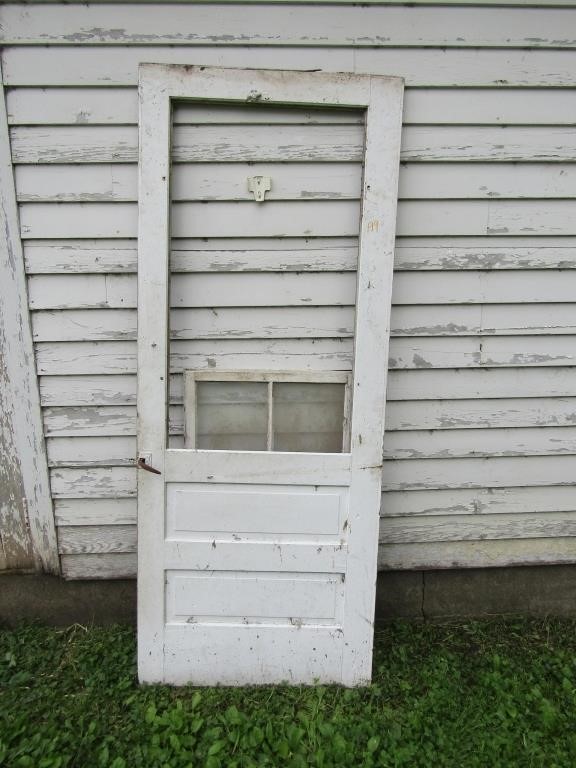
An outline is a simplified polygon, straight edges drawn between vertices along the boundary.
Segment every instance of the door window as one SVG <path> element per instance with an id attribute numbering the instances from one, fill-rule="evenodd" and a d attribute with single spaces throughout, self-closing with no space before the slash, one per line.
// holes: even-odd
<path id="1" fill-rule="evenodd" d="M 198 449 L 329 453 L 348 452 L 349 446 L 350 374 L 336 372 L 302 373 L 254 372 L 226 372 L 186 371 L 184 403 L 185 413 L 185 447 Z"/>

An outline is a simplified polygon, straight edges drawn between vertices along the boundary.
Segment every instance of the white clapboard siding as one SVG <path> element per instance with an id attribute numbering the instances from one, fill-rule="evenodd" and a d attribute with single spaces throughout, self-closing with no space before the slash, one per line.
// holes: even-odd
<path id="1" fill-rule="evenodd" d="M 41 404 L 45 406 L 56 405 L 112 405 L 135 404 L 136 400 L 136 375 L 135 375 L 57 376 L 43 376 L 39 378 Z"/>
<path id="2" fill-rule="evenodd" d="M 397 271 L 475 270 L 576 269 L 576 239 L 571 237 L 489 237 L 397 238 L 395 265 Z M 174 239 L 171 257 L 172 270 L 177 272 L 308 271 L 343 271 L 356 269 L 357 247 L 350 238 L 316 238 L 312 241 L 293 238 L 278 240 L 269 239 L 245 240 L 232 246 L 225 240 L 215 238 L 207 241 Z M 29 274 L 90 273 L 136 273 L 136 244 L 133 240 L 84 239 L 63 240 L 24 240 L 25 266 Z"/>
<path id="3" fill-rule="evenodd" d="M 542 514 L 496 515 L 486 518 L 472 515 L 458 516 L 413 518 L 406 520 L 396 518 L 382 519 L 380 529 L 380 542 L 388 544 L 399 544 L 427 542 L 476 541 L 500 539 L 524 539 L 562 537 L 576 537 L 576 510 L 568 512 L 553 512 Z M 125 534 L 123 530 L 119 529 L 115 539 L 120 547 Z M 92 545 L 98 547 L 105 536 Z M 73 541 L 83 541 L 79 535 Z"/>
<path id="4" fill-rule="evenodd" d="M 268 369 L 277 371 L 286 370 L 351 370 L 352 354 L 352 339 L 288 339 L 284 340 L 261 340 L 177 341 L 172 343 L 171 360 L 172 373 L 178 373 L 185 369 L 261 369 L 264 354 Z M 112 373 L 123 374 L 136 372 L 136 342 L 70 342 L 65 344 L 50 342 L 37 343 L 36 352 L 37 370 L 42 375 L 72 374 L 76 375 Z"/>
<path id="5" fill-rule="evenodd" d="M 575 396 L 572 368 L 544 368 L 487 368 L 444 370 L 422 369 L 389 371 L 387 398 L 389 402 L 439 399 L 446 400 L 565 397 Z M 136 375 L 56 375 L 40 376 L 40 392 L 42 406 L 126 405 L 135 404 L 136 392 Z M 171 380 L 170 392 L 173 403 L 182 402 L 182 376 L 174 375 Z"/>
<path id="6" fill-rule="evenodd" d="M 173 272 L 248 272 L 269 271 L 273 272 L 352 271 L 356 269 L 358 249 L 357 238 L 334 238 L 326 237 L 310 240 L 303 238 L 285 238 L 281 239 L 265 238 L 244 238 L 240 241 L 215 238 L 208 240 L 186 239 L 173 239 L 173 247 L 171 255 L 171 268 Z M 83 240 L 27 240 L 24 247 L 27 270 L 30 274 L 43 273 L 135 273 L 137 260 L 136 241 L 128 240 L 87 239 Z"/>
<path id="7" fill-rule="evenodd" d="M 355 300 L 356 280 L 354 273 L 316 273 L 309 274 L 254 274 L 250 273 L 230 275 L 209 273 L 174 276 L 171 286 L 172 307 L 279 306 L 353 305 Z M 96 308 L 136 308 L 136 277 L 116 275 L 111 276 L 101 275 L 38 276 L 29 277 L 30 307 L 34 309 Z"/>
<path id="8" fill-rule="evenodd" d="M 212 309 L 175 309 L 171 311 L 170 330 L 171 339 L 242 338 L 295 338 L 352 337 L 354 332 L 354 307 L 336 306 L 322 307 L 306 306 L 302 307 L 278 307 L 271 318 L 269 308 L 236 307 Z M 573 305 L 564 304 L 520 305 L 463 305 L 397 306 L 392 309 L 391 332 L 392 336 L 436 336 L 568 334 L 576 335 L 576 320 Z M 136 311 L 109 309 L 35 311 L 32 315 L 33 340 L 38 341 L 127 340 L 136 339 Z"/>
<path id="9" fill-rule="evenodd" d="M 488 521 L 473 516 L 422 518 L 415 518 L 407 521 L 383 520 L 380 527 L 380 541 L 385 544 L 460 541 L 477 541 L 507 539 L 520 539 L 562 537 L 576 536 L 576 512 L 559 512 L 543 516 L 529 515 L 506 515 L 494 516 Z M 68 555 L 131 552 L 136 552 L 136 525 L 118 525 L 108 526 L 103 525 L 89 526 L 61 526 L 58 531 L 59 553 Z"/>
<path id="10" fill-rule="evenodd" d="M 574 457 L 558 455 L 554 456 L 540 456 L 440 459 L 419 459 L 384 462 L 382 475 L 383 491 L 445 490 L 488 487 L 494 488 L 522 485 L 526 487 L 537 487 L 553 485 L 573 486 Z M 136 468 L 124 467 L 69 468 L 55 468 L 50 471 L 52 493 L 55 498 L 120 498 L 135 496 L 136 492 Z"/>
<path id="11" fill-rule="evenodd" d="M 451 368 L 551 366 L 574 366 L 576 362 L 576 336 L 561 336 L 451 337 L 436 337 L 395 338 L 391 341 L 389 364 L 391 370 L 411 370 L 435 368 Z M 308 370 L 351 370 L 352 344 L 350 338 L 335 339 L 202 340 L 173 341 L 171 348 L 171 371 L 176 374 L 184 369 L 201 368 L 238 368 L 257 369 L 262 367 L 262 355 L 266 355 L 267 367 L 273 370 L 302 368 Z M 120 374 L 134 373 L 136 369 L 136 347 L 134 342 L 125 341 L 105 342 L 38 342 L 36 349 L 37 368 L 40 375 L 82 375 L 116 373 Z"/>
<path id="12" fill-rule="evenodd" d="M 330 201 L 302 201 L 270 202 L 256 210 L 250 202 L 174 203 L 172 219 L 174 237 L 240 237 L 245 227 L 250 227 L 257 237 L 354 236 L 359 229 L 359 201 L 334 200 Z M 73 237 L 85 236 L 93 238 L 135 237 L 137 228 L 137 205 L 129 203 L 63 203 L 59 204 L 27 203 L 20 206 L 22 236 L 29 238 L 61 238 L 68 234 Z"/>
<path id="13" fill-rule="evenodd" d="M 433 370 L 427 369 L 390 371 L 388 376 L 387 399 L 391 401 L 433 399 L 489 399 L 539 397 L 569 397 L 574 395 L 573 376 L 571 368 L 543 368 L 487 368 L 444 370 Z"/>
<path id="14" fill-rule="evenodd" d="M 389 364 L 391 369 L 438 368 L 457 368 L 483 366 L 567 366 L 576 364 L 576 338 L 571 336 L 555 336 L 485 337 L 429 338 L 396 338 L 391 342 Z"/>
<path id="15" fill-rule="evenodd" d="M 233 163 L 179 164 L 174 166 L 171 181 L 171 196 L 174 201 L 219 201 L 236 200 L 253 202 L 253 195 L 248 191 L 247 178 L 253 175 L 270 176 L 273 180 L 273 187 L 266 195 L 266 200 L 331 199 L 359 199 L 361 190 L 361 165 L 357 163 L 306 163 L 280 164 L 260 163 Z M 133 164 L 101 164 L 94 167 L 85 165 L 16 165 L 16 183 L 19 201 L 137 201 L 137 166 Z"/>
<path id="16" fill-rule="evenodd" d="M 575 560 L 575 544 L 573 538 L 538 538 L 519 540 L 512 539 L 504 540 L 399 544 L 380 544 L 378 556 L 378 567 L 382 570 L 416 570 L 452 568 L 478 568 L 521 565 L 573 564 Z M 112 554 L 62 555 L 61 560 L 63 576 L 68 579 L 119 579 L 136 577 L 137 562 L 135 553 L 116 553 Z"/>
<path id="17" fill-rule="evenodd" d="M 126 437 L 106 437 L 98 435 L 97 437 L 48 437 L 47 442 L 47 447 L 49 466 L 53 467 L 64 466 L 112 466 L 133 465 L 136 457 L 136 436 Z"/>
<path id="18" fill-rule="evenodd" d="M 444 542 L 380 545 L 378 556 L 378 567 L 383 570 L 407 569 L 412 570 L 455 568 L 486 568 L 506 566 L 529 566 L 559 564 L 573 564 L 576 559 L 576 543 L 573 538 L 543 538 L 539 537 L 523 540 L 511 539 L 484 541 Z"/>
<path id="19" fill-rule="evenodd" d="M 384 446 L 384 459 L 450 458 L 535 455 L 576 454 L 576 427 L 559 428 L 555 427 L 511 429 L 497 427 L 486 429 L 460 429 L 447 434 L 447 430 L 429 431 L 389 432 L 385 435 Z"/>
<path id="20" fill-rule="evenodd" d="M 305 125 L 277 125 L 272 132 L 267 126 L 213 125 L 175 126 L 172 156 L 175 162 L 263 162 L 284 161 L 312 162 L 316 161 L 348 162 L 361 160 L 363 148 L 362 126 L 341 124 L 334 125 L 309 124 Z M 515 126 L 408 126 L 402 130 L 401 161 L 439 162 L 446 161 L 465 162 L 500 161 L 565 162 L 573 159 L 576 146 L 575 132 L 564 126 L 535 127 Z M 135 126 L 17 126 L 9 129 L 14 163 L 128 163 L 137 161 L 137 130 Z"/>
<path id="21" fill-rule="evenodd" d="M 355 200 L 341 200 L 305 202 L 300 201 L 271 202 L 257 210 L 247 202 L 183 202 L 173 204 L 173 233 L 175 237 L 241 237 L 244 226 L 249 226 L 258 237 L 352 236 L 358 231 L 359 205 Z M 503 234 L 515 235 L 570 236 L 576 235 L 576 200 L 517 201 L 516 200 L 401 201 L 398 207 L 397 233 L 401 236 L 453 236 Z M 22 237 L 42 239 L 85 236 L 91 238 L 128 238 L 136 236 L 137 220 L 136 203 L 92 203 L 25 203 L 20 205 Z"/>
<path id="22" fill-rule="evenodd" d="M 135 525 L 117 525 L 111 526 L 98 525 L 94 526 L 60 526 L 58 530 L 58 546 L 60 554 L 81 554 L 135 552 L 137 543 L 137 533 Z"/>
<path id="23" fill-rule="evenodd" d="M 72 499 L 60 499 L 55 501 L 54 506 L 55 519 L 58 526 L 68 525 L 72 526 L 95 525 L 128 525 L 137 523 L 136 499 Z"/>
<path id="24" fill-rule="evenodd" d="M 316 273 L 309 274 L 271 274 L 237 273 L 233 275 L 209 273 L 173 276 L 171 287 L 171 302 L 173 307 L 277 306 L 302 305 L 352 305 L 355 297 L 355 275 L 351 273 Z M 520 280 L 516 272 L 490 272 L 474 271 L 426 273 L 408 272 L 397 274 L 393 280 L 393 305 L 470 305 L 491 304 L 572 303 L 576 294 L 576 272 L 525 270 Z M 123 275 L 33 275 L 28 280 L 30 307 L 34 309 L 136 308 L 136 278 Z"/>
<path id="25" fill-rule="evenodd" d="M 193 65 L 304 70 L 317 69 L 332 72 L 342 71 L 393 75 L 403 77 L 407 86 L 458 87 L 573 87 L 573 53 L 565 50 L 494 50 L 454 49 L 448 50 L 391 48 L 374 51 L 369 49 L 317 48 L 292 48 L 203 46 L 199 48 L 154 48 L 154 62 Z M 67 48 L 22 45 L 7 47 L 3 52 L 3 68 L 5 84 L 12 86 L 135 86 L 138 80 L 137 71 L 139 62 L 150 60 L 150 50 L 142 47 L 107 49 L 103 56 L 102 51 L 80 46 Z"/>
<path id="26" fill-rule="evenodd" d="M 571 8 L 549 8 L 459 7 L 439 8 L 404 6 L 341 6 L 336 13 L 326 15 L 324 8 L 314 5 L 300 5 L 297 10 L 285 5 L 271 5 L 266 12 L 257 6 L 245 3 L 238 5 L 174 5 L 168 14 L 161 4 L 148 6 L 145 13 L 135 13 L 130 4 L 40 7 L 31 15 L 25 6 L 7 5 L 3 13 L 3 38 L 8 44 L 109 45 L 241 45 L 294 46 L 339 46 L 476 47 L 481 46 L 547 48 L 574 48 L 576 44 L 569 31 L 576 23 L 576 11 Z"/>
<path id="27" fill-rule="evenodd" d="M 136 579 L 137 566 L 136 553 L 107 553 L 105 554 L 83 555 L 61 555 L 61 562 L 62 576 L 67 579 Z"/>
<path id="28" fill-rule="evenodd" d="M 385 461 L 383 468 L 383 490 L 412 490 L 486 487 L 488 485 L 494 488 L 512 485 L 540 486 L 551 485 L 574 485 L 574 456 L 523 456 L 503 458 L 496 457 L 484 458 L 430 459 L 403 461 Z"/>
<path id="29" fill-rule="evenodd" d="M 428 271 L 445 270 L 452 271 L 483 270 L 513 270 L 572 269 L 576 268 L 576 241 L 572 237 L 528 236 L 520 237 L 492 235 L 488 237 L 398 238 L 395 255 L 395 268 L 399 271 Z"/>
<path id="30" fill-rule="evenodd" d="M 394 401 L 389 404 L 386 415 L 386 429 L 391 431 L 432 430 L 487 430 L 505 427 L 525 428 L 534 427 L 573 427 L 576 423 L 576 398 L 549 398 L 528 398 L 457 401 Z M 132 436 L 136 434 L 136 411 L 134 406 L 88 405 L 84 406 L 52 406 L 44 408 L 45 435 L 52 437 L 109 436 Z M 170 405 L 170 432 L 175 435 L 183 433 L 183 413 L 181 405 Z M 417 436 L 403 438 L 406 445 L 412 440 L 412 445 L 417 448 Z M 452 434 L 436 438 L 448 442 Z"/>
<path id="31" fill-rule="evenodd" d="M 466 514 L 477 516 L 481 519 L 481 515 L 520 514 L 528 512 L 546 513 L 563 511 L 572 512 L 576 510 L 576 495 L 573 485 L 532 487 L 523 485 L 514 487 L 491 487 L 449 490 L 421 490 L 409 492 L 388 491 L 382 494 L 381 517 L 394 517 L 409 518 L 413 516 L 462 515 Z"/>
<path id="32" fill-rule="evenodd" d="M 171 310 L 170 331 L 172 339 L 237 338 L 301 338 L 352 337 L 354 332 L 354 307 L 339 306 L 319 307 L 304 306 L 300 307 L 278 307 L 271 316 L 269 308 L 238 307 L 211 309 L 189 309 Z M 33 339 L 39 341 L 66 341 L 136 339 L 136 310 L 107 310 L 36 311 L 33 315 Z"/>
<path id="33" fill-rule="evenodd" d="M 408 88 L 405 92 L 403 124 L 538 125 L 575 125 L 576 111 L 571 90 L 519 89 L 506 89 L 505 98 L 498 90 Z M 136 88 L 57 88 L 12 88 L 7 91 L 6 97 L 9 125 L 137 124 L 138 119 L 138 104 Z M 176 102 L 172 118 L 176 124 L 231 123 L 246 122 L 291 123 L 358 122 L 362 119 L 349 110 L 342 110 L 341 114 L 312 109 L 292 111 L 267 108 L 265 121 L 260 110 L 241 110 L 233 106 L 200 107 L 196 105 Z"/>
<path id="34" fill-rule="evenodd" d="M 576 427 L 556 427 L 522 428 L 461 429 L 448 434 L 447 430 L 429 431 L 387 432 L 384 443 L 384 459 L 471 458 L 475 457 L 576 454 Z M 134 464 L 136 453 L 135 436 L 104 436 L 48 437 L 47 442 L 49 467 L 130 466 Z"/>
<path id="35" fill-rule="evenodd" d="M 331 199 L 357 199 L 360 194 L 360 165 L 351 163 L 309 164 L 211 164 L 174 165 L 171 191 L 173 201 L 190 201 L 201 199 L 206 201 L 251 200 L 246 181 L 249 175 L 263 175 L 273 177 L 273 186 L 266 196 L 266 200 Z M 576 198 L 576 168 L 569 164 L 529 164 L 511 168 L 507 165 L 480 163 L 474 165 L 439 163 L 435 164 L 409 163 L 400 169 L 399 199 L 419 199 L 562 198 Z M 82 165 L 17 165 L 15 171 L 17 197 L 20 202 L 128 202 L 137 201 L 137 165 L 111 163 L 92 166 Z"/>
<path id="36" fill-rule="evenodd" d="M 137 72 L 140 61 L 226 66 L 378 73 L 406 77 L 397 234 L 379 563 L 381 568 L 438 568 L 576 562 L 574 460 L 576 456 L 574 273 L 576 266 L 576 105 L 574 93 L 575 2 L 534 0 L 389 3 L 344 4 L 327 15 L 320 2 L 173 5 L 169 15 L 160 3 L 133 4 L 9 5 L 3 11 L 3 67 L 37 359 L 63 573 L 68 578 L 124 578 L 136 575 L 135 533 L 136 327 Z M 174 107 L 173 225 L 170 414 L 170 445 L 182 446 L 182 368 L 267 368 L 351 370 L 363 116 L 357 112 L 269 107 L 209 107 L 182 102 Z M 266 206 L 252 206 L 245 177 L 257 174 L 272 176 Z"/>
<path id="37" fill-rule="evenodd" d="M 407 519 L 413 516 L 427 516 L 433 519 L 437 516 L 466 515 L 477 516 L 523 514 L 528 510 L 533 513 L 574 512 L 576 508 L 574 489 L 569 486 L 545 486 L 541 487 L 521 487 L 427 491 L 404 492 L 385 492 L 382 496 L 381 517 L 388 519 L 397 517 Z M 87 498 L 83 499 L 55 499 L 55 517 L 58 525 L 124 525 L 136 523 L 136 501 L 130 498 L 118 499 Z"/>

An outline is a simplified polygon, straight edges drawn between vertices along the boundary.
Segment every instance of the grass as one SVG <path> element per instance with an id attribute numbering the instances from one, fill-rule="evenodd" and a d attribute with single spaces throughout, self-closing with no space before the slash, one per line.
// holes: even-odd
<path id="1" fill-rule="evenodd" d="M 446 626 L 397 623 L 377 633 L 373 685 L 364 689 L 347 690 L 339 687 L 192 688 L 138 687 L 135 681 L 135 638 L 132 630 L 73 627 L 63 630 L 32 627 L 0 632 L 0 766 L 40 768 L 177 768 L 181 767 L 228 768 L 255 766 L 383 766 L 489 768 L 507 767 L 570 768 L 576 766 L 576 621 L 481 622 Z"/>

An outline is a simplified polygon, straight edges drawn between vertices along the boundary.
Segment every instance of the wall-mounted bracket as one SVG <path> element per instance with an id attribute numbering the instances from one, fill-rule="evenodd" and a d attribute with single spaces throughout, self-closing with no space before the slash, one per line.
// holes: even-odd
<path id="1" fill-rule="evenodd" d="M 263 202 L 265 199 L 265 193 L 271 189 L 271 178 L 267 176 L 254 176 L 252 177 L 248 177 L 248 190 L 253 193 L 256 202 Z"/>

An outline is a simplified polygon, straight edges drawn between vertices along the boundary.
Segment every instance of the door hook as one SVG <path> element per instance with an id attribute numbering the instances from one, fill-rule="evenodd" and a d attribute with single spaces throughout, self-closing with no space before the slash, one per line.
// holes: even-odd
<path id="1" fill-rule="evenodd" d="M 138 468 L 149 472 L 154 474 L 161 475 L 161 472 L 148 464 L 147 463 L 145 458 L 141 456 L 137 460 L 136 464 Z"/>

